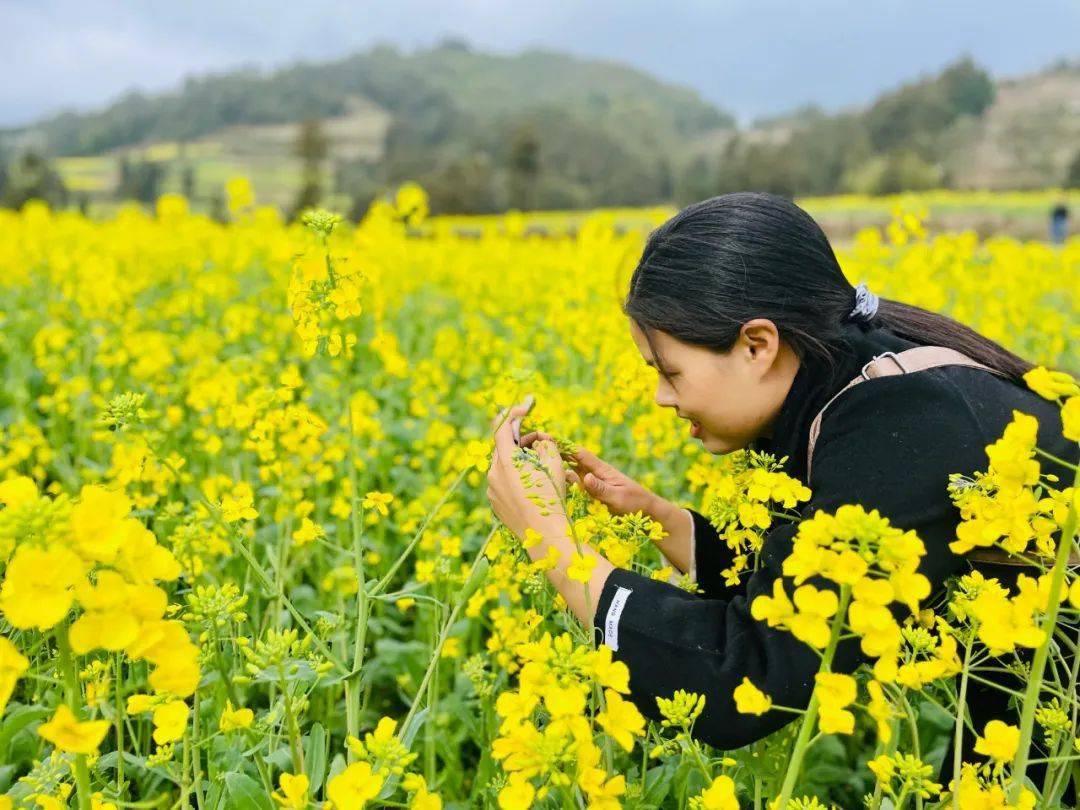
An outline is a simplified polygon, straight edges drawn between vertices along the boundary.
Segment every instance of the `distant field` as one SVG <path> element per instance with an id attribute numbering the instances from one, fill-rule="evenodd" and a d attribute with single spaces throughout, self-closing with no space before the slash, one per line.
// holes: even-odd
<path id="1" fill-rule="evenodd" d="M 300 160 L 286 156 L 296 128 L 290 125 L 232 127 L 211 138 L 184 144 L 169 142 L 128 149 L 110 156 L 58 158 L 57 166 L 69 188 L 77 194 L 85 194 L 92 216 L 108 216 L 122 204 L 115 197 L 121 158 L 163 161 L 168 166 L 162 192 L 182 193 L 182 170 L 189 165 L 194 173 L 193 210 L 209 212 L 229 177 L 244 176 L 250 179 L 258 201 L 288 212 L 302 180 Z M 1048 189 L 1010 192 L 941 190 L 876 197 L 853 195 L 801 198 L 799 202 L 834 238 L 849 238 L 862 228 L 885 225 L 899 208 L 916 210 L 931 231 L 972 230 L 985 237 L 997 232 L 1035 240 L 1046 237 L 1049 209 L 1062 200 L 1074 211 L 1073 230 L 1080 230 L 1080 190 Z M 332 157 L 323 168 L 324 207 L 346 213 L 352 205 L 348 195 L 333 192 L 332 160 L 354 158 L 377 160 L 388 117 L 376 109 L 368 109 L 326 122 Z M 585 217 L 598 215 L 596 209 L 589 211 L 537 212 L 525 214 L 522 227 L 547 234 L 575 229 Z M 673 212 L 673 206 L 650 208 L 598 209 L 605 216 L 624 228 L 644 227 L 657 222 L 657 212 Z M 447 227 L 469 232 L 506 221 L 500 216 L 445 216 L 434 219 Z"/>
<path id="2" fill-rule="evenodd" d="M 292 154 L 298 127 L 294 124 L 229 127 L 205 138 L 185 143 L 161 142 L 117 150 L 101 157 L 58 157 L 56 165 L 69 189 L 78 194 L 85 194 L 92 214 L 105 215 L 117 207 L 115 192 L 119 182 L 120 166 L 123 159 L 156 161 L 163 164 L 166 172 L 162 192 L 181 192 L 185 168 L 193 171 L 194 192 L 191 196 L 195 210 L 208 211 L 230 177 L 245 176 L 252 182 L 260 201 L 287 210 L 293 205 L 302 177 L 300 160 Z M 381 157 L 383 140 L 390 116 L 375 105 L 357 99 L 347 115 L 323 120 L 323 130 L 329 141 L 329 157 L 324 163 L 322 174 L 323 189 L 329 192 L 332 187 L 332 167 L 335 161 L 362 159 L 375 161 Z M 330 194 L 326 202 L 336 207 L 348 207 L 348 196 Z"/>

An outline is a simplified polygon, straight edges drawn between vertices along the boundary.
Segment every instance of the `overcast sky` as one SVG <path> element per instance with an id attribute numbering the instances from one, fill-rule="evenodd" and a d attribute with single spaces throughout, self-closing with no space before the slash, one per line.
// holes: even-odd
<path id="1" fill-rule="evenodd" d="M 587 0 L 353 0 L 274 0 L 0 0 L 0 126 L 21 124 L 66 107 L 85 109 L 103 104 L 129 88 L 156 90 L 174 87 L 184 75 L 225 69 L 243 63 L 271 67 L 302 59 L 321 62 L 383 41 L 408 49 L 430 45 L 449 35 L 464 37 L 476 47 L 508 53 L 535 45 L 632 64 L 668 81 L 686 85 L 745 120 L 757 115 L 784 111 L 811 101 L 830 109 L 866 102 L 881 90 L 936 69 L 966 51 L 998 77 L 1035 71 L 1059 57 L 1080 57 L 1080 0 L 973 0 L 962 4 L 939 0 Z"/>

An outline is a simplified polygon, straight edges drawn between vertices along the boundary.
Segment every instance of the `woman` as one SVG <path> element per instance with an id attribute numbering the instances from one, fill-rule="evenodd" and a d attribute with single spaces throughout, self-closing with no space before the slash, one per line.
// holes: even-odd
<path id="1" fill-rule="evenodd" d="M 939 596 L 948 577 L 969 570 L 972 562 L 949 551 L 960 517 L 947 492 L 950 473 L 971 474 L 987 467 L 986 446 L 997 440 L 1016 409 L 1039 418 L 1039 447 L 1074 462 L 1078 446 L 1062 438 L 1059 409 L 1029 390 L 1021 377 L 1032 365 L 952 319 L 874 295 L 862 285 L 854 290 L 843 274 L 826 237 L 810 216 L 788 200 L 762 193 L 734 193 L 688 206 L 650 235 L 624 303 L 632 337 L 645 362 L 659 371 L 656 404 L 676 410 L 707 450 L 718 455 L 749 447 L 787 458 L 786 470 L 814 492 L 801 517 L 851 503 L 878 510 L 896 526 L 917 532 L 927 548 L 920 569 Z M 587 587 L 566 577 L 574 549 L 563 514 L 543 511 L 527 495 L 554 496 L 566 486 L 556 446 L 546 434 L 526 434 L 520 444 L 535 447 L 552 480 L 526 493 L 510 459 L 516 447 L 509 422 L 523 414 L 516 408 L 496 431 L 488 494 L 497 517 L 520 538 L 531 528 L 544 538 L 528 550 L 535 560 L 556 547 L 562 559 L 549 576 L 575 614 L 630 667 L 632 699 L 647 717 L 658 717 L 655 699 L 682 689 L 706 695 L 705 708 L 694 728 L 695 737 L 729 750 L 758 740 L 794 719 L 792 714 L 774 710 L 758 717 L 737 713 L 732 694 L 745 676 L 782 706 L 805 707 L 811 696 L 819 656 L 792 635 L 751 618 L 750 605 L 758 595 L 771 594 L 798 525 L 778 524 L 766 537 L 755 573 L 731 587 L 720 577 L 732 554 L 705 517 L 654 494 L 584 449 L 576 451 L 577 473 L 566 474 L 616 513 L 643 510 L 667 529 L 658 549 L 681 571 L 694 573 L 701 595 L 615 567 L 598 554 Z M 900 373 L 891 356 L 919 346 L 946 347 L 983 366 L 947 365 Z M 975 727 L 1008 711 L 997 692 L 971 690 Z M 852 671 L 861 661 L 856 638 L 842 643 L 833 669 Z M 989 577 L 1015 578 L 1016 566 L 980 563 Z M 811 463 L 807 453 L 815 416 L 826 404 Z M 1067 469 L 1045 463 L 1043 470 L 1065 476 Z M 840 393 L 863 370 L 866 381 Z"/>

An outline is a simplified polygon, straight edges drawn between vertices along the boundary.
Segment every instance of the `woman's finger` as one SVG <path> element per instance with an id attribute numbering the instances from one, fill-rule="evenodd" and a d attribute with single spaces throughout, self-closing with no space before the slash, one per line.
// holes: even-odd
<path id="1" fill-rule="evenodd" d="M 545 439 L 536 443 L 533 448 L 536 452 L 538 457 L 556 480 L 564 474 L 562 464 L 562 460 L 555 442 L 550 440 Z"/>
<path id="2" fill-rule="evenodd" d="M 578 464 L 579 471 L 586 472 L 592 472 L 601 477 L 614 469 L 611 465 L 601 459 L 592 452 L 581 446 L 576 446 L 572 454 L 572 458 Z"/>
<path id="3" fill-rule="evenodd" d="M 507 413 L 505 409 L 499 414 L 507 417 L 499 423 L 498 418 L 494 423 L 497 427 L 494 434 L 495 447 L 500 463 L 509 463 L 516 445 L 513 434 L 512 421 L 515 417 L 524 417 L 528 411 L 527 406 L 516 406 Z"/>
<path id="4" fill-rule="evenodd" d="M 544 439 L 555 441 L 555 437 L 543 431 L 533 431 L 522 436 L 520 442 L 520 447 L 529 447 L 535 442 Z"/>

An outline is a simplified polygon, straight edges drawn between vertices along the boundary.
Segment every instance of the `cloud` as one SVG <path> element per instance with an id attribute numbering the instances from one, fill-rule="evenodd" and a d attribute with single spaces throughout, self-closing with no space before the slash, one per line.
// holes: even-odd
<path id="1" fill-rule="evenodd" d="M 395 3 L 310 0 L 304 3 L 243 0 L 141 0 L 1 0 L 0 30 L 5 30 L 4 75 L 19 77 L 0 86 L 0 125 L 19 124 L 66 106 L 99 106 L 131 87 L 157 91 L 177 85 L 185 75 L 249 64 L 272 66 L 302 59 L 316 61 L 336 58 L 382 41 L 408 48 L 430 45 L 447 35 L 463 36 L 478 47 L 504 52 L 538 46 L 629 63 L 668 81 L 690 86 L 708 99 L 744 116 L 781 111 L 811 101 L 833 108 L 866 101 L 881 90 L 935 69 L 966 52 L 1001 76 L 1034 70 L 1063 55 L 1076 55 L 1075 31 L 1080 30 L 1080 4 L 1043 0 L 986 0 L 977 7 L 930 0 L 877 0 L 867 3 L 833 0 L 799 4 L 783 0 L 596 0 L 589 2 L 506 3 L 499 0 L 399 0 Z"/>

